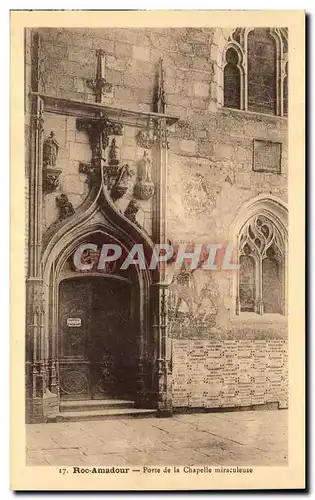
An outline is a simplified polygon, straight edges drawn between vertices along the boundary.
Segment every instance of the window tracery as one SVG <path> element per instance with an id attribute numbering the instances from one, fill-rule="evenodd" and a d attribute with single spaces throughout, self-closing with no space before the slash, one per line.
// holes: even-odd
<path id="1" fill-rule="evenodd" d="M 269 218 L 263 215 L 257 215 L 253 217 L 244 225 L 239 238 L 239 281 L 237 299 L 237 312 L 253 312 L 261 315 L 265 313 L 277 313 L 284 314 L 284 241 L 282 236 L 277 228 Z"/>
<path id="2" fill-rule="evenodd" d="M 223 105 L 230 108 L 277 115 L 282 116 L 287 115 L 288 90 L 288 41 L 287 28 L 257 28 L 253 29 L 237 28 L 233 33 L 225 48 L 223 58 Z"/>

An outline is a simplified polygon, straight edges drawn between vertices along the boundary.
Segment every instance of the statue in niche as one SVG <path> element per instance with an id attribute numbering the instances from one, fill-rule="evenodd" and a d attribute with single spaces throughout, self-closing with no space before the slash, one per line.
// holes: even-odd
<path id="1" fill-rule="evenodd" d="M 152 163 L 147 153 L 147 151 L 144 151 L 144 154 L 142 159 L 139 163 L 138 176 L 139 180 L 145 182 L 152 182 L 151 173 L 152 167 Z"/>
<path id="2" fill-rule="evenodd" d="M 123 197 L 131 186 L 132 184 L 132 180 L 135 174 L 133 170 L 128 166 L 130 165 L 126 164 L 119 169 L 117 178 L 111 190 L 111 195 L 113 200 L 115 201 Z"/>
<path id="3" fill-rule="evenodd" d="M 143 200 L 148 200 L 153 196 L 154 192 L 154 184 L 152 180 L 152 162 L 148 154 L 145 150 L 143 157 L 140 161 L 138 166 L 138 170 L 137 183 L 136 182 L 134 193 L 137 198 Z"/>
<path id="4" fill-rule="evenodd" d="M 111 142 L 108 158 L 108 165 L 106 168 L 106 172 L 110 177 L 114 177 L 117 175 L 119 168 L 119 160 L 117 156 L 118 148 L 116 144 L 116 140 L 114 137 Z"/>
<path id="5" fill-rule="evenodd" d="M 59 148 L 59 144 L 55 137 L 55 134 L 52 130 L 48 138 L 44 141 L 43 150 L 43 163 L 45 167 L 48 166 L 55 166 L 57 161 L 58 154 Z"/>

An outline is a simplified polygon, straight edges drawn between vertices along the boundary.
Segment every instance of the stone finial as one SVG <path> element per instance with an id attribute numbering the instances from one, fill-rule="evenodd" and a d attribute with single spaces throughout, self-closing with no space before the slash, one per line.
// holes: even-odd
<path id="1" fill-rule="evenodd" d="M 157 112 L 165 114 L 166 112 L 165 90 L 164 88 L 165 78 L 165 74 L 163 68 L 163 60 L 161 57 L 159 60 L 158 78 L 157 99 Z"/>
<path id="2" fill-rule="evenodd" d="M 98 104 L 103 102 L 104 94 L 112 91 L 112 85 L 106 81 L 105 74 L 105 53 L 102 49 L 98 49 L 96 52 L 97 63 L 96 64 L 96 74 L 95 79 L 91 79 L 87 80 L 87 85 L 95 91 L 95 100 Z"/>

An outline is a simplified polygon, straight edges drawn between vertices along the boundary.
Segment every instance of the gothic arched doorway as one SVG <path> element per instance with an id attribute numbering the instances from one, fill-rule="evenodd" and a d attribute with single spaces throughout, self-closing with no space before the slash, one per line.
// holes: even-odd
<path id="1" fill-rule="evenodd" d="M 151 344 L 148 325 L 150 320 L 148 315 L 150 284 L 150 276 L 146 269 L 142 270 L 133 265 L 124 270 L 120 267 L 131 247 L 130 242 L 121 241 L 121 236 L 112 228 L 99 224 L 91 224 L 86 228 L 77 228 L 61 242 L 60 247 L 53 250 L 45 267 L 44 278 L 47 302 L 49 306 L 46 311 L 45 330 L 47 341 L 47 351 L 54 361 L 49 376 L 49 390 L 58 397 L 58 407 L 60 400 L 118 399 L 131 400 L 138 406 L 146 405 L 146 393 L 151 391 Z M 122 254 L 120 258 L 99 268 L 101 250 L 104 245 L 114 243 L 122 248 Z M 83 262 L 89 269 L 77 269 L 75 262 L 74 255 L 81 246 L 91 246 L 93 250 L 82 253 Z M 148 370 L 145 374 L 144 367 Z"/>

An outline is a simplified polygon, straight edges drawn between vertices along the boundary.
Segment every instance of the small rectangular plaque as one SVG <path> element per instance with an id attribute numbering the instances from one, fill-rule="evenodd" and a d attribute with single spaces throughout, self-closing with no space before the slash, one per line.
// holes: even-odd
<path id="1" fill-rule="evenodd" d="M 259 172 L 263 172 L 281 174 L 281 164 L 282 144 L 278 142 L 260 140 L 254 139 L 253 150 L 254 148 L 253 157 L 253 171 Z"/>
<path id="2" fill-rule="evenodd" d="M 70 327 L 81 327 L 81 318 L 67 318 L 67 326 Z"/>

